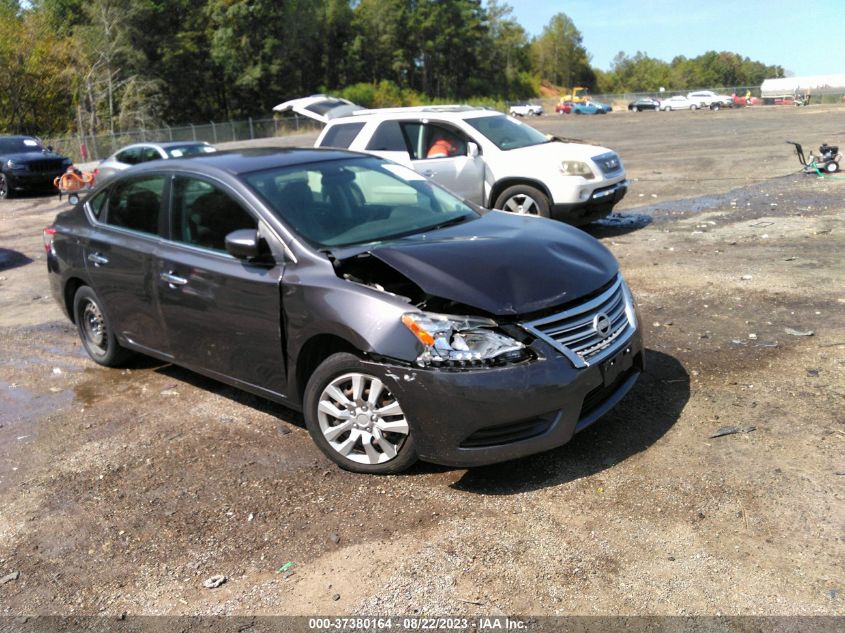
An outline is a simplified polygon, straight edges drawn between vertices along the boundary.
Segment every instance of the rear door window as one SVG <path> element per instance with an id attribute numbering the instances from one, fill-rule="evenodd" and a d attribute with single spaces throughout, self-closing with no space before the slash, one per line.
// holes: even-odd
<path id="1" fill-rule="evenodd" d="M 171 223 L 171 240 L 206 249 L 225 252 L 225 237 L 233 231 L 241 229 L 257 229 L 257 222 L 232 196 L 218 187 L 204 180 L 185 176 L 177 176 L 173 183 Z"/>
<path id="2" fill-rule="evenodd" d="M 141 154 L 141 162 L 147 162 L 161 159 L 162 158 L 160 154 L 156 148 L 147 146 L 143 148 Z"/>
<path id="3" fill-rule="evenodd" d="M 394 151 L 409 152 L 409 145 L 398 121 L 385 121 L 379 125 L 369 142 L 366 148 L 369 151 Z"/>
<path id="4" fill-rule="evenodd" d="M 320 147 L 327 147 L 343 149 L 348 149 L 364 125 L 363 121 L 358 123 L 338 124 L 329 128 L 320 143 Z"/>
<path id="5" fill-rule="evenodd" d="M 166 178 L 160 175 L 156 175 L 122 181 L 109 189 L 105 212 L 105 223 L 109 225 L 143 233 L 155 235 L 159 234 L 159 219 Z M 102 203 L 96 213 L 102 215 Z"/>

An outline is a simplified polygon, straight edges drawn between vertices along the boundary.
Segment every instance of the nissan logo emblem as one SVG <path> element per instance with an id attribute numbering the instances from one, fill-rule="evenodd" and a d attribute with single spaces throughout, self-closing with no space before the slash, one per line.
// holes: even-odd
<path id="1" fill-rule="evenodd" d="M 611 321 L 607 314 L 600 312 L 594 318 L 592 324 L 595 331 L 600 337 L 605 338 L 610 334 L 611 328 Z"/>

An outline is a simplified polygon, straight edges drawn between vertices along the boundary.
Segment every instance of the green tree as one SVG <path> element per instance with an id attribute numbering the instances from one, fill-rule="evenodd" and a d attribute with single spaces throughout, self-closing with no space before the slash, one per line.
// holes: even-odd
<path id="1" fill-rule="evenodd" d="M 554 84 L 569 87 L 581 85 L 593 88 L 595 81 L 595 75 L 589 63 L 589 57 L 582 41 L 582 36 L 572 20 L 565 13 L 559 13 L 553 17 L 542 33 L 532 44 L 532 54 L 535 72 L 544 80 Z"/>

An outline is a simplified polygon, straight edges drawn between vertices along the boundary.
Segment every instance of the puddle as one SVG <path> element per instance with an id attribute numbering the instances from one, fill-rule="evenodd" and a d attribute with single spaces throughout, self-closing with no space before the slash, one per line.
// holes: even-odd
<path id="1" fill-rule="evenodd" d="M 40 395 L 36 394 L 21 386 L 11 383 L 0 381 L 0 424 L 5 428 L 24 422 L 40 418 L 50 414 L 70 403 L 73 399 L 73 391 L 66 389 L 59 392 Z"/>

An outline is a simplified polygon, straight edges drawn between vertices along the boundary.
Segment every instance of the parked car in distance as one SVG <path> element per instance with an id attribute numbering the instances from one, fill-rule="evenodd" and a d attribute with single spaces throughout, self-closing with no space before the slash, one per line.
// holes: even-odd
<path id="1" fill-rule="evenodd" d="M 722 107 L 732 107 L 733 103 L 732 97 L 727 95 L 720 95 L 712 91 L 695 91 L 687 94 L 687 98 L 692 102 L 697 104 L 702 108 L 709 108 L 716 111 Z"/>
<path id="2" fill-rule="evenodd" d="M 320 112 L 331 113 L 330 104 L 338 100 L 322 94 L 281 103 L 273 109 L 279 112 L 293 111 L 321 122 L 326 126 L 314 145 L 366 152 L 398 162 L 437 182 L 454 193 L 480 206 L 501 209 L 521 214 L 540 215 L 580 225 L 609 215 L 613 206 L 626 195 L 628 184 L 622 162 L 616 153 L 606 148 L 547 136 L 521 121 L 494 110 L 463 105 L 453 105 L 354 110 L 342 116 L 326 116 Z"/>
<path id="3" fill-rule="evenodd" d="M 215 152 L 217 148 L 206 142 L 151 142 L 133 144 L 123 147 L 99 163 L 95 174 L 99 181 L 103 181 L 134 165 L 152 161 L 187 157 Z"/>
<path id="4" fill-rule="evenodd" d="M 455 466 L 481 465 L 526 456 L 561 445 L 615 406 L 644 370 L 644 350 L 634 300 L 612 254 L 596 238 L 562 223 L 475 208 L 408 168 L 375 156 L 336 150 L 266 148 L 149 162 L 106 181 L 43 232 L 52 295 L 76 326 L 84 348 L 95 362 L 113 368 L 135 351 L 178 365 L 302 411 L 308 431 L 320 449 L 344 469 L 373 474 L 400 472 L 419 459 Z"/>
<path id="5" fill-rule="evenodd" d="M 651 110 L 656 111 L 660 109 L 661 102 L 657 99 L 649 97 L 644 97 L 631 102 L 627 105 L 629 111 L 637 112 L 647 110 Z"/>
<path id="6" fill-rule="evenodd" d="M 570 101 L 560 101 L 555 107 L 555 112 L 559 114 L 569 114 L 572 110 L 574 104 Z"/>
<path id="7" fill-rule="evenodd" d="M 520 117 L 527 116 L 541 116 L 544 112 L 542 105 L 527 103 L 528 104 L 514 105 L 510 106 L 509 113 L 512 116 Z"/>
<path id="8" fill-rule="evenodd" d="M 70 159 L 54 152 L 51 147 L 44 147 L 39 139 L 28 136 L 0 136 L 0 199 L 8 198 L 21 191 L 36 191 L 52 189 L 54 179 L 63 174 L 72 163 Z"/>
<path id="9" fill-rule="evenodd" d="M 700 107 L 698 103 L 689 100 L 686 96 L 680 95 L 675 95 L 667 99 L 661 100 L 660 110 L 664 111 L 681 110 L 696 110 Z"/>
<path id="10" fill-rule="evenodd" d="M 589 101 L 585 103 L 574 103 L 572 109 L 572 114 L 605 114 L 611 112 L 612 108 L 609 104 L 593 101 Z"/>

